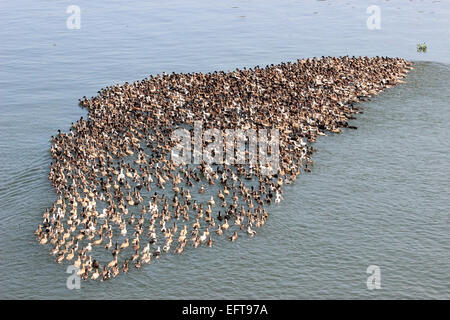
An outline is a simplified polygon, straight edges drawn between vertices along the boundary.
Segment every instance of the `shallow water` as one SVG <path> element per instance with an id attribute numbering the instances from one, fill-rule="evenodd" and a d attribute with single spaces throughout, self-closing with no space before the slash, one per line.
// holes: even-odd
<path id="1" fill-rule="evenodd" d="M 443 1 L 410 1 L 407 6 L 394 1 L 372 1 L 381 7 L 381 30 L 368 30 L 366 8 L 373 2 L 355 1 L 221 1 L 166 1 L 162 3 L 76 1 L 81 9 L 81 30 L 66 29 L 68 2 L 24 1 L 20 7 L 14 2 L 0 3 L 0 298 L 79 298 L 86 299 L 119 298 L 171 299 L 186 298 L 307 298 L 400 298 L 450 298 L 449 260 L 450 244 L 449 213 L 450 193 L 449 90 L 450 60 L 448 39 L 450 35 L 450 3 Z M 179 256 L 168 255 L 138 272 L 134 271 L 108 282 L 82 282 L 80 290 L 67 290 L 65 266 L 55 264 L 47 250 L 36 242 L 33 233 L 44 209 L 54 202 L 55 194 L 48 181 L 50 136 L 58 129 L 66 130 L 85 113 L 76 105 L 79 98 L 93 95 L 104 86 L 131 81 L 162 72 L 212 71 L 290 61 L 305 57 L 348 54 L 398 56 L 417 61 L 405 82 L 362 104 L 365 112 L 352 122 L 359 130 L 344 130 L 343 134 L 321 137 L 316 144 L 315 165 L 312 174 L 302 174 L 296 183 L 287 187 L 281 204 L 271 207 L 271 217 L 255 238 L 242 237 L 235 243 L 216 241 L 214 247 L 191 250 Z M 381 290 L 368 290 L 366 269 L 370 264 L 381 267 Z M 427 54 L 416 53 L 416 43 L 427 42 Z"/>

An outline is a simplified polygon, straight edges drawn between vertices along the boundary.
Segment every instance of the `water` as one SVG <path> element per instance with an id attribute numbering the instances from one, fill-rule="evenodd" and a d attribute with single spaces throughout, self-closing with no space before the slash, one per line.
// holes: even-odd
<path id="1" fill-rule="evenodd" d="M 450 60 L 448 39 L 450 35 L 450 3 L 443 1 L 411 1 L 403 3 L 392 1 L 220 1 L 182 1 L 143 4 L 136 1 L 74 1 L 81 9 L 81 30 L 68 30 L 66 25 L 68 1 L 25 1 L 0 4 L 0 268 L 0 298 L 58 298 L 71 299 L 134 298 L 157 299 L 201 298 L 205 299 L 246 298 L 290 298 L 449 299 L 450 238 L 449 233 L 450 167 L 449 90 Z M 108 282 L 82 282 L 80 290 L 67 290 L 65 266 L 55 264 L 47 250 L 35 241 L 33 231 L 40 222 L 43 210 L 54 202 L 56 196 L 47 179 L 50 162 L 49 139 L 59 129 L 66 130 L 85 113 L 76 105 L 79 98 L 93 95 L 104 86 L 136 80 L 156 73 L 226 70 L 242 67 L 290 61 L 305 57 L 345 54 L 398 56 L 417 61 L 405 84 L 388 90 L 362 105 L 365 112 L 352 122 L 359 130 L 344 130 L 344 134 L 321 137 L 315 146 L 319 151 L 313 156 L 316 164 L 311 174 L 302 174 L 295 184 L 287 187 L 284 202 L 271 208 L 271 217 L 255 238 L 242 237 L 235 243 L 216 241 L 214 248 L 197 248 L 179 256 L 169 255 L 138 272 L 134 271 Z M 381 30 L 368 30 L 366 7 L 375 3 L 381 7 Z M 381 269 L 381 289 L 370 291 L 366 285 L 368 265 L 378 265 Z M 426 41 L 428 53 L 416 53 L 416 44 Z"/>

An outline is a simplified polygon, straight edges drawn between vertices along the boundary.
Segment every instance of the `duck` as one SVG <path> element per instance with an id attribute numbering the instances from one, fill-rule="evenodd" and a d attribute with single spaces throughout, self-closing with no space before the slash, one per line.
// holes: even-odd
<path id="1" fill-rule="evenodd" d="M 138 251 L 139 250 L 135 250 L 135 255 L 134 253 L 131 257 L 131 261 L 137 261 L 139 259 L 140 255 Z"/>
<path id="2" fill-rule="evenodd" d="M 209 235 L 209 231 L 207 228 L 199 239 L 201 243 L 202 242 L 205 242 Z"/>
<path id="3" fill-rule="evenodd" d="M 118 261 L 117 255 L 113 260 L 109 262 L 107 266 L 110 268 L 111 268 L 117 265 Z"/>
<path id="4" fill-rule="evenodd" d="M 123 172 L 123 168 L 121 168 L 120 171 L 119 175 L 117 176 L 117 180 L 119 183 L 124 181 L 125 179 L 125 174 Z"/>
<path id="5" fill-rule="evenodd" d="M 184 248 L 183 246 L 179 246 L 175 249 L 174 253 L 175 251 L 175 254 L 181 254 L 183 252 Z"/>
<path id="6" fill-rule="evenodd" d="M 141 253 L 144 254 L 149 253 L 150 251 L 150 243 L 148 243 L 144 248 Z"/>
<path id="7" fill-rule="evenodd" d="M 67 253 L 66 259 L 67 261 L 71 261 L 74 257 L 75 254 L 74 249 L 71 249 L 70 253 L 68 255 Z"/>
<path id="8" fill-rule="evenodd" d="M 55 255 L 59 252 L 59 246 L 57 245 L 52 249 L 51 254 L 52 255 L 54 256 Z"/>
<path id="9" fill-rule="evenodd" d="M 61 252 L 61 254 L 60 252 L 57 258 L 56 257 L 56 262 L 58 263 L 62 263 L 63 259 L 64 261 L 65 253 Z"/>
<path id="10" fill-rule="evenodd" d="M 81 265 L 81 255 L 78 255 L 78 256 L 77 260 L 75 260 L 73 265 L 75 266 L 73 267 L 79 268 Z"/>
<path id="11" fill-rule="evenodd" d="M 80 266 L 79 276 L 84 279 L 93 277 L 104 281 L 115 277 L 120 273 L 117 263 L 100 271 L 94 258 L 105 239 L 105 250 L 111 250 L 115 231 L 119 233 L 121 245 L 116 243 L 112 256 L 118 261 L 119 252 L 131 242 L 133 251 L 131 255 L 137 269 L 151 258 L 150 247 L 157 244 L 157 229 L 162 231 L 164 241 L 163 252 L 169 252 L 173 237 L 177 236 L 177 227 L 169 228 L 172 219 L 180 224 L 177 247 L 174 252 L 180 255 L 189 241 L 197 248 L 202 243 L 212 244 L 209 229 L 220 235 L 229 228 L 232 218 L 236 227 L 229 239 L 234 242 L 240 229 L 251 237 L 257 233 L 252 228 L 263 227 L 268 218 L 266 207 L 274 203 L 278 205 L 282 202 L 285 185 L 293 183 L 302 172 L 310 172 L 314 163 L 311 158 L 315 151 L 312 144 L 320 137 L 332 133 L 343 133 L 342 128 L 356 129 L 350 123 L 361 110 L 355 104 L 399 83 L 413 67 L 411 63 L 399 58 L 375 57 L 347 57 L 307 58 L 265 67 L 243 68 L 228 72 L 164 74 L 129 83 L 104 88 L 93 98 L 82 97 L 79 102 L 89 115 L 73 123 L 67 134 L 59 130 L 51 139 L 50 151 L 52 158 L 48 178 L 58 194 L 53 204 L 42 213 L 42 222 L 34 231 L 37 241 L 43 245 L 50 243 L 49 251 L 57 262 L 72 261 Z M 173 147 L 173 126 L 184 121 L 189 127 L 201 123 L 201 130 L 215 128 L 223 131 L 232 128 L 240 128 L 246 133 L 236 135 L 235 159 L 229 159 L 216 166 L 209 163 L 213 158 L 210 154 L 203 157 L 202 151 L 212 144 L 213 139 L 200 139 L 200 152 L 194 149 L 194 158 L 201 156 L 198 165 L 193 166 L 186 160 L 176 164 L 169 156 Z M 279 159 L 276 166 L 270 161 L 264 165 L 258 157 L 263 156 L 257 149 L 250 150 L 253 142 L 258 149 L 258 140 L 246 134 L 263 128 L 278 129 Z M 219 185 L 216 192 L 220 210 L 217 216 L 211 208 L 216 205 L 214 196 L 208 196 L 204 204 L 199 205 L 190 191 L 197 190 L 200 195 L 206 192 L 206 186 Z M 146 209 L 143 203 L 146 193 L 155 188 L 164 190 L 171 181 L 173 187 L 159 196 L 155 191 Z M 139 238 L 148 222 L 149 242 L 141 252 Z M 249 150 L 239 150 L 240 138 L 248 139 Z M 134 209 L 141 209 L 141 217 L 137 220 Z M 266 150 L 268 155 L 274 156 L 272 146 Z M 300 108 L 287 108 L 287 104 L 303 106 Z M 132 232 L 127 233 L 127 226 L 132 226 Z M 240 158 L 245 159 L 245 163 L 238 163 Z"/>
<path id="12" fill-rule="evenodd" d="M 48 241 L 47 234 L 44 234 L 43 238 L 40 240 L 40 244 L 43 245 L 47 243 Z"/>
<path id="13" fill-rule="evenodd" d="M 256 231 L 252 229 L 251 228 L 250 224 L 248 225 L 247 226 L 247 233 L 251 236 L 252 236 L 256 235 Z"/>
<path id="14" fill-rule="evenodd" d="M 135 263 L 135 268 L 139 270 L 139 268 L 140 270 L 142 266 L 141 261 L 142 260 L 137 260 L 136 265 Z"/>
<path id="15" fill-rule="evenodd" d="M 97 268 L 92 275 L 91 278 L 93 280 L 97 280 L 100 276 L 99 270 Z"/>
<path id="16" fill-rule="evenodd" d="M 275 197 L 275 203 L 277 203 L 277 204 L 281 202 L 282 198 L 281 194 L 277 191 Z"/>
<path id="17" fill-rule="evenodd" d="M 145 253 L 147 254 L 143 255 L 142 260 L 142 262 L 147 264 L 150 263 L 151 259 L 151 255 L 149 253 Z"/>
<path id="18" fill-rule="evenodd" d="M 221 226 L 218 226 L 217 230 L 216 231 L 216 232 L 219 236 L 223 234 L 223 230 Z"/>
<path id="19" fill-rule="evenodd" d="M 163 247 L 163 251 L 165 252 L 169 252 L 170 248 L 171 245 L 169 244 L 165 244 Z"/>
<path id="20" fill-rule="evenodd" d="M 129 270 L 128 260 L 127 258 L 124 262 L 124 263 L 122 267 L 122 271 L 123 273 L 127 273 Z"/>
<path id="21" fill-rule="evenodd" d="M 110 239 L 108 243 L 105 245 L 105 249 L 108 250 L 112 247 L 112 240 Z"/>
<path id="22" fill-rule="evenodd" d="M 92 242 L 94 243 L 91 244 L 96 245 L 100 245 L 102 243 L 103 239 L 102 240 L 102 235 L 100 235 L 100 238 Z"/>

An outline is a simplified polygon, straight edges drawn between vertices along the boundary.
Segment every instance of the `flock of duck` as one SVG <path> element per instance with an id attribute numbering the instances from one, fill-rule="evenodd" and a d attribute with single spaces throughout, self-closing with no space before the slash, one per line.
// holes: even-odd
<path id="1" fill-rule="evenodd" d="M 350 57 L 346 56 L 306 59 L 271 66 L 237 69 L 231 72 L 193 73 L 176 73 L 151 76 L 141 81 L 108 87 L 99 91 L 97 97 L 80 99 L 80 105 L 88 110 L 88 117 L 73 123 L 68 133 L 59 132 L 52 139 L 51 154 L 54 159 L 50 167 L 49 178 L 57 193 L 57 200 L 43 214 L 43 221 L 34 233 L 41 245 L 51 245 L 51 254 L 58 263 L 68 262 L 78 267 L 78 274 L 82 279 L 107 280 L 134 268 L 138 269 L 167 253 L 179 254 L 200 246 L 213 246 L 214 241 L 221 237 L 234 241 L 241 237 L 254 236 L 269 217 L 266 205 L 281 202 L 284 185 L 294 182 L 302 170 L 309 172 L 313 163 L 310 156 L 314 151 L 310 143 L 328 132 L 339 133 L 343 127 L 354 128 L 347 123 L 359 109 L 354 104 L 398 83 L 412 67 L 411 63 L 399 58 L 375 57 Z M 250 167 L 245 164 L 175 164 L 169 155 L 174 143 L 171 139 L 171 132 L 180 126 L 192 127 L 200 119 L 204 127 L 222 130 L 238 128 L 249 129 L 275 128 L 279 130 L 280 162 L 277 174 L 263 175 L 259 166 Z"/>

